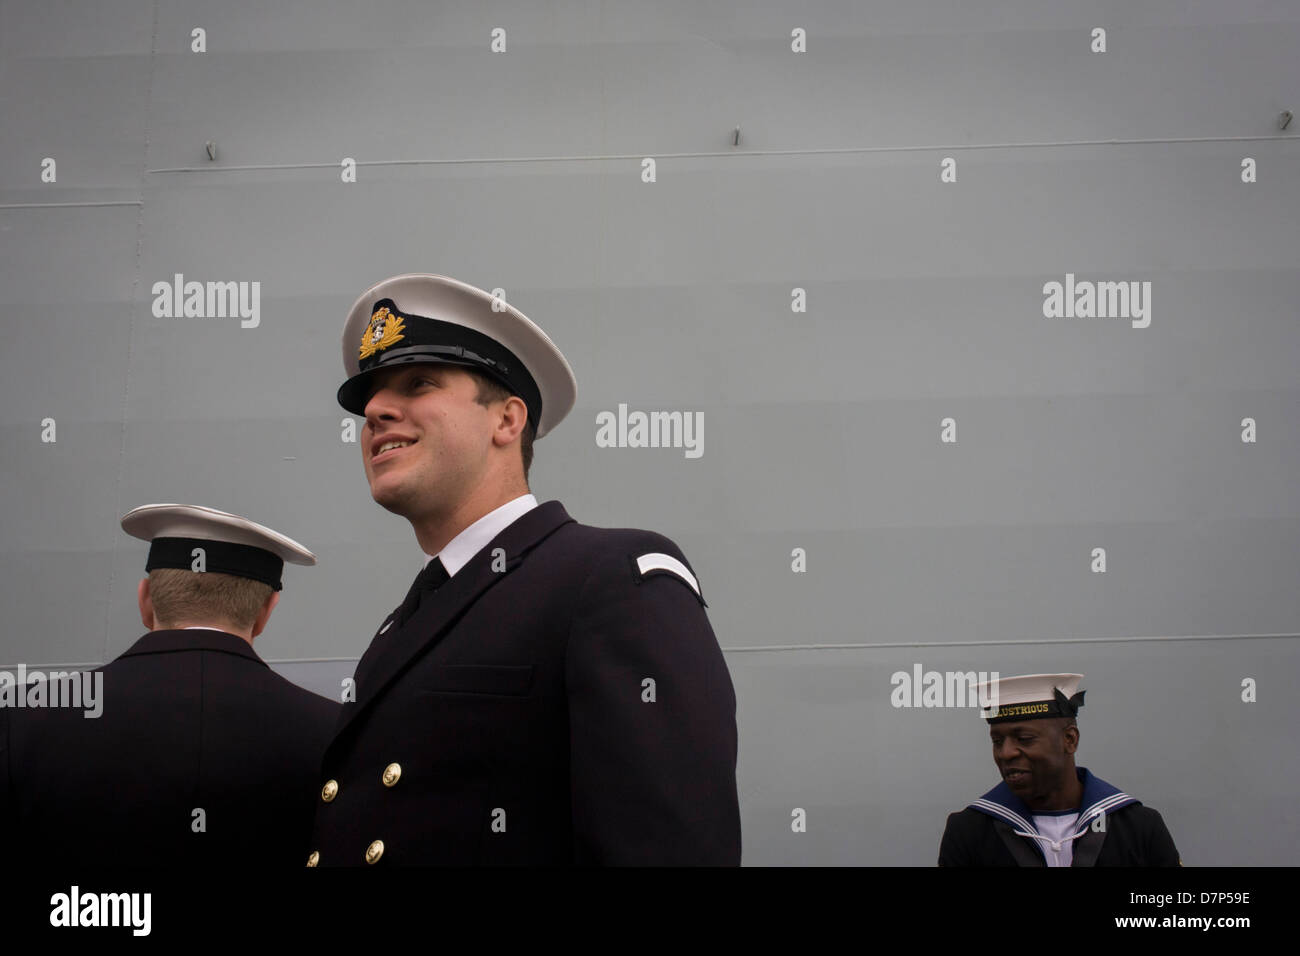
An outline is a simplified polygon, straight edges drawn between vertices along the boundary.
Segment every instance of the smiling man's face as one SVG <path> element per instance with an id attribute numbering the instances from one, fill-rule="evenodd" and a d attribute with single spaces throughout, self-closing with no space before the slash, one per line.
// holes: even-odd
<path id="1" fill-rule="evenodd" d="M 501 414 L 494 403 L 486 407 L 475 400 L 479 388 L 474 378 L 460 367 L 440 364 L 415 364 L 376 372 L 372 381 L 360 443 L 365 471 L 374 501 L 390 511 L 411 519 L 451 513 L 473 493 L 487 475 L 494 428 Z M 379 451 L 394 441 L 402 441 L 406 446 Z"/>
<path id="2" fill-rule="evenodd" d="M 1060 789 L 1068 779 L 1078 741 L 1078 727 L 1061 718 L 991 724 L 989 728 L 994 758 L 1003 779 L 1017 796 L 1031 805 Z"/>

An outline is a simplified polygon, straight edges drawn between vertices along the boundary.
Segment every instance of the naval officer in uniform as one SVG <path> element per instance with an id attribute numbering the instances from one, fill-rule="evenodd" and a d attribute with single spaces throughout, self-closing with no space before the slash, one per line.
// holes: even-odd
<path id="1" fill-rule="evenodd" d="M 1085 692 L 1077 690 L 1083 674 L 1036 675 L 1012 677 L 979 685 L 980 700 L 992 703 L 983 709 L 1002 782 L 963 810 L 949 816 L 939 852 L 939 866 L 1032 866 L 1064 867 L 1111 866 L 1181 866 L 1178 851 L 1159 813 L 1073 762 L 1080 737 L 1076 719 Z"/>
<path id="2" fill-rule="evenodd" d="M 595 528 L 575 521 L 558 500 L 539 504 L 526 483 L 533 442 L 550 432 L 573 407 L 577 385 L 568 363 L 546 334 L 514 307 L 473 286 L 440 275 L 414 274 L 389 278 L 362 293 L 350 310 L 342 337 L 346 379 L 337 396 L 344 409 L 364 418 L 360 451 L 373 500 L 409 521 L 426 561 L 400 606 L 381 623 L 355 671 L 355 701 L 345 701 L 336 736 L 326 751 L 308 866 L 531 864 L 739 864 L 741 848 L 736 782 L 737 736 L 733 684 L 708 618 L 699 578 L 672 540 L 648 530 Z M 403 583 L 366 576 L 357 593 L 381 601 Z"/>
<path id="3" fill-rule="evenodd" d="M 0 709 L 0 817 L 8 831 L 38 841 L 47 866 L 299 867 L 309 835 L 320 759 L 341 705 L 297 686 L 272 671 L 252 648 L 278 602 L 284 562 L 313 566 L 316 557 L 292 539 L 243 517 L 199 506 L 154 503 L 130 511 L 120 522 L 127 533 L 151 542 L 137 598 L 142 622 L 149 631 L 120 656 L 89 676 L 100 682 L 99 715 L 80 709 Z"/>

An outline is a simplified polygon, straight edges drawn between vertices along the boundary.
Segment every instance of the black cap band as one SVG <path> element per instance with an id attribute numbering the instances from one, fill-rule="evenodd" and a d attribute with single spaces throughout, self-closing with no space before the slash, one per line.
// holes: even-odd
<path id="1" fill-rule="evenodd" d="M 540 390 L 521 360 L 502 344 L 487 335 L 459 324 L 402 312 L 391 298 L 384 298 L 373 303 L 372 316 L 384 311 L 386 320 L 401 323 L 400 334 L 390 346 L 374 343 L 374 351 L 359 360 L 359 372 L 344 383 L 337 392 L 338 403 L 352 414 L 363 415 L 369 395 L 370 380 L 375 371 L 410 363 L 443 363 L 473 368 L 487 375 L 523 400 L 528 410 L 529 420 L 535 429 L 540 421 L 542 406 Z"/>
<path id="2" fill-rule="evenodd" d="M 1074 718 L 1083 704 L 1085 691 L 1080 691 L 1068 698 L 1058 689 L 1054 689 L 1054 700 L 1038 701 L 1006 705 L 998 707 L 997 716 L 984 718 L 989 724 L 1037 719 L 1064 717 Z"/>
<path id="3" fill-rule="evenodd" d="M 204 572 L 227 574 L 252 579 L 269 585 L 276 591 L 282 590 L 281 579 L 284 562 L 278 555 L 259 547 L 205 539 L 177 537 L 159 537 L 152 540 L 146 565 L 146 572 L 159 568 L 173 568 L 193 571 L 196 558 L 193 554 L 195 547 L 204 550 Z"/>

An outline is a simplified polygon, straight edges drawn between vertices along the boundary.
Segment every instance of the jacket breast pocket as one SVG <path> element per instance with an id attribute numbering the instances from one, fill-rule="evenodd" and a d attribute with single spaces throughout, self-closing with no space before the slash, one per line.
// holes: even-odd
<path id="1" fill-rule="evenodd" d="M 419 689 L 420 694 L 470 694 L 504 696 L 526 696 L 532 684 L 534 665 L 439 664 L 433 667 L 423 674 Z"/>

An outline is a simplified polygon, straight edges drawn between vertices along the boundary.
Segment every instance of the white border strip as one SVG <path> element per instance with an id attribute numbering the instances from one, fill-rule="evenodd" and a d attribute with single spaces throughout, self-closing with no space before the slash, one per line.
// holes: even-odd
<path id="1" fill-rule="evenodd" d="M 703 599 L 696 578 L 682 562 L 670 555 L 662 553 L 649 553 L 640 556 L 636 559 L 639 572 L 643 577 L 648 571 L 661 569 L 668 571 L 680 577 Z"/>

